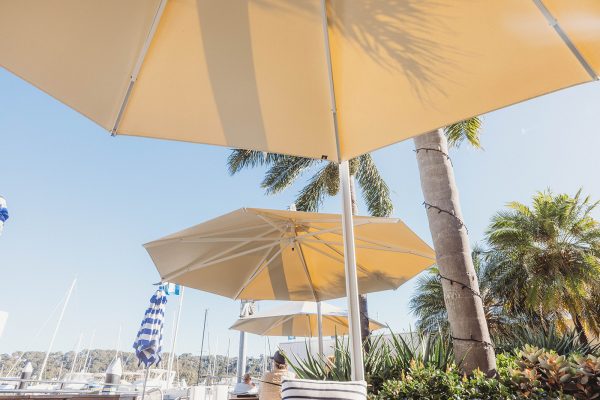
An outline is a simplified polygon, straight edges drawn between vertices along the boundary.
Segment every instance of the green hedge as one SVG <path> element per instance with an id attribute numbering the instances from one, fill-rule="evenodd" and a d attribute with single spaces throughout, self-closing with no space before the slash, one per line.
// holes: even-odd
<path id="1" fill-rule="evenodd" d="M 467 377 L 461 374 L 454 364 L 445 370 L 415 363 L 397 379 L 387 380 L 377 394 L 371 395 L 371 399 L 384 400 L 419 399 L 427 400 L 468 399 L 494 400 L 511 399 L 600 399 L 600 358 L 592 355 L 582 356 L 574 354 L 570 356 L 563 356 L 530 346 L 526 347 L 515 355 L 500 354 L 497 359 L 498 363 L 498 377 L 488 378 L 479 372 Z"/>

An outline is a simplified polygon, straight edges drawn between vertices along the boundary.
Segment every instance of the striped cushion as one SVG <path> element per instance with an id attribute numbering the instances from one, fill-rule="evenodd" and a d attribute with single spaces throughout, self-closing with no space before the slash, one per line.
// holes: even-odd
<path id="1" fill-rule="evenodd" d="M 367 396 L 367 389 L 365 381 L 338 382 L 295 379 L 285 380 L 282 385 L 282 400 L 303 399 L 329 400 L 332 399 L 357 400 L 366 400 Z"/>

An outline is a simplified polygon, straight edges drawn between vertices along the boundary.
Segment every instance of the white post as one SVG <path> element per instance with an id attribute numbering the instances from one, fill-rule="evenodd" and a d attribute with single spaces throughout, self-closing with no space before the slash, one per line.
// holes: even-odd
<path id="1" fill-rule="evenodd" d="M 240 331 L 240 338 L 238 355 L 237 366 L 237 383 L 242 382 L 243 376 L 245 374 L 246 366 L 246 334 L 244 331 Z"/>
<path id="2" fill-rule="evenodd" d="M 321 302 L 317 302 L 317 315 L 318 337 L 318 348 L 320 357 L 323 358 L 324 354 L 323 341 L 322 320 L 322 304 Z"/>
<path id="3" fill-rule="evenodd" d="M 65 311 L 70 299 L 73 290 L 77 280 L 77 278 L 75 278 L 72 283 L 70 287 L 62 309 L 56 326 L 54 331 L 47 351 L 40 370 L 38 380 L 42 380 L 45 368 L 52 348 L 62 321 Z"/>
<path id="4" fill-rule="evenodd" d="M 349 331 L 351 364 L 352 380 L 364 380 L 364 368 L 360 327 L 360 319 L 356 261 L 353 222 L 350 186 L 350 180 L 349 165 L 348 161 L 344 161 L 339 164 L 339 173 L 341 186 L 342 202 L 342 218 L 344 249 L 346 288 L 346 292 L 348 307 Z"/>
<path id="5" fill-rule="evenodd" d="M 180 296 L 178 308 L 174 328 L 170 354 L 169 355 L 167 371 L 167 389 L 170 388 L 172 382 L 170 378 L 173 367 L 174 358 L 175 356 L 175 349 L 178 332 L 179 327 L 182 308 L 184 292 L 184 288 L 182 285 Z"/>
<path id="6" fill-rule="evenodd" d="M 245 374 L 246 366 L 246 334 L 244 331 L 240 331 L 239 348 L 238 352 L 237 369 L 237 383 L 241 383 L 243 379 L 243 375 Z M 241 308 L 240 317 L 245 317 L 249 315 L 248 307 L 246 305 L 247 301 L 241 301 Z"/>

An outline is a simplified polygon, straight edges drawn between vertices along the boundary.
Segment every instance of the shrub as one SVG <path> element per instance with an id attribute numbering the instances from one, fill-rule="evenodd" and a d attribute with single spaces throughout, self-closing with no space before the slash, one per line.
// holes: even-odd
<path id="1" fill-rule="evenodd" d="M 416 399 L 431 400 L 464 399 L 500 400 L 525 398 L 538 399 L 536 392 L 526 397 L 508 385 L 501 379 L 489 378 L 479 371 L 468 377 L 461 374 L 454 364 L 445 370 L 440 370 L 433 367 L 414 364 L 400 379 L 387 381 L 383 386 L 380 392 L 372 399 L 381 400 L 393 400 Z"/>
<path id="2" fill-rule="evenodd" d="M 512 369 L 510 379 L 514 387 L 523 392 L 540 389 L 559 398 L 590 399 L 600 399 L 600 358 L 592 355 L 583 356 L 575 354 L 569 356 L 559 355 L 555 352 L 527 345 L 524 349 L 518 352 L 520 359 L 517 363 L 518 368 Z"/>

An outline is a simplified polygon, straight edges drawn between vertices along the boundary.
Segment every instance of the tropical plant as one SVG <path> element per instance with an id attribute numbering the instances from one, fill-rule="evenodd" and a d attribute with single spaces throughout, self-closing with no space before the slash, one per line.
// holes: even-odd
<path id="1" fill-rule="evenodd" d="M 550 190 L 534 195 L 531 208 L 519 202 L 510 202 L 507 209 L 494 215 L 486 234 L 487 240 L 492 250 L 511 262 L 506 262 L 497 270 L 496 289 L 508 308 L 526 310 L 541 317 L 541 322 L 554 324 L 561 330 L 573 325 L 584 344 L 588 342 L 586 331 L 599 335 L 600 331 L 600 316 L 598 305 L 598 298 L 600 283 L 600 224 L 590 214 L 599 205 L 588 197 L 582 197 L 580 189 L 573 197 L 563 194 L 553 194 Z"/>
<path id="2" fill-rule="evenodd" d="M 454 357 L 450 339 L 445 335 L 423 335 L 406 339 L 401 335 L 392 332 L 388 335 L 371 336 L 370 352 L 364 352 L 365 376 L 370 386 L 370 390 L 376 393 L 387 380 L 394 379 L 410 368 L 413 363 L 417 363 L 441 370 L 447 369 L 453 362 Z M 331 357 L 325 358 L 312 354 L 307 347 L 306 358 L 302 359 L 295 356 L 287 358 L 298 377 L 305 379 L 344 381 L 351 380 L 351 371 L 350 356 L 347 341 L 336 336 L 334 353 Z"/>
<path id="3" fill-rule="evenodd" d="M 441 129 L 415 137 L 414 141 L 423 194 L 438 267 L 442 278 L 442 289 L 451 333 L 453 337 L 455 356 L 463 362 L 464 371 L 471 372 L 478 368 L 488 375 L 494 375 L 496 371 L 495 354 L 492 346 L 482 301 L 479 295 L 479 285 L 472 259 L 467 230 L 463 220 L 453 169 L 448 153 L 448 142 L 446 134 L 450 136 L 451 144 L 458 145 L 464 140 L 479 148 L 479 136 L 480 120 L 476 119 L 449 126 L 445 131 Z"/>
<path id="4" fill-rule="evenodd" d="M 417 329 L 422 332 L 433 332 L 442 331 L 447 332 L 449 328 L 448 319 L 443 293 L 442 282 L 438 267 L 434 266 L 416 280 L 416 294 L 411 298 L 409 306 L 411 311 L 417 318 Z M 494 271 L 497 266 L 497 258 L 484 253 L 479 248 L 475 248 L 472 255 L 485 315 L 488 326 L 493 337 L 502 336 L 511 331 L 510 324 L 517 318 L 511 318 L 504 313 L 502 300 L 497 297 L 494 292 Z M 469 290 L 461 286 L 461 290 Z"/>
<path id="5" fill-rule="evenodd" d="M 551 325 L 547 327 L 541 324 L 537 324 L 521 325 L 513 324 L 510 329 L 505 331 L 502 335 L 495 336 L 494 341 L 495 347 L 497 352 L 511 352 L 529 345 L 555 352 L 559 355 L 579 354 L 583 355 L 594 354 L 600 355 L 600 343 L 596 344 L 585 343 L 581 341 L 580 337 L 576 330 L 572 329 L 564 331 L 559 331 L 555 326 Z"/>
<path id="6" fill-rule="evenodd" d="M 264 165 L 269 166 L 261 185 L 268 194 L 277 194 L 289 187 L 300 178 L 308 173 L 312 174 L 307 183 L 300 191 L 294 203 L 298 211 L 318 211 L 326 196 L 335 196 L 339 191 L 340 185 L 338 164 L 330 161 L 284 155 L 280 155 L 248 150 L 234 149 L 228 159 L 229 172 L 233 175 L 246 168 Z M 365 154 L 349 161 L 351 180 L 351 195 L 352 211 L 355 216 L 358 212 L 355 182 L 360 186 L 362 196 L 370 215 L 384 217 L 391 215 L 393 208 L 389 188 L 381 176 L 371 155 Z M 369 328 L 367 295 L 359 295 L 361 330 L 361 336 L 364 342 L 368 344 Z"/>

